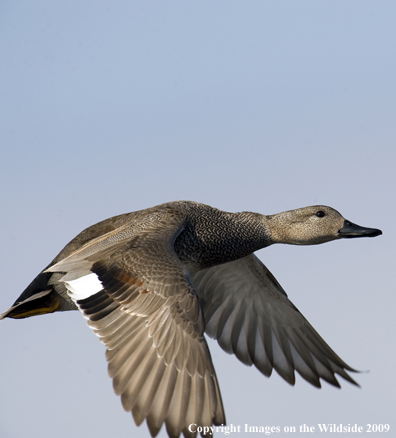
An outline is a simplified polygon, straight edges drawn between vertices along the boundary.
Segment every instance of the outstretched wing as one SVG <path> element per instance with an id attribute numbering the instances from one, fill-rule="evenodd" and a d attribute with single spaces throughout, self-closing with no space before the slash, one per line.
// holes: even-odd
<path id="1" fill-rule="evenodd" d="M 50 268 L 49 272 L 65 272 L 63 279 L 70 295 L 88 320 L 88 324 L 108 348 L 106 354 L 115 392 L 120 395 L 124 409 L 132 412 L 135 421 L 138 426 L 146 419 L 152 436 L 156 436 L 164 422 L 170 437 L 177 437 L 182 433 L 187 437 L 196 437 L 187 428 L 192 423 L 208 427 L 226 423 L 218 384 L 208 348 L 203 335 L 204 327 L 202 312 L 187 270 L 175 253 L 173 245 L 176 238 L 183 228 L 183 222 L 177 216 L 163 212 L 135 222 L 133 228 L 123 227 L 91 242 Z"/>
<path id="2" fill-rule="evenodd" d="M 316 387 L 320 387 L 320 377 L 336 387 L 340 386 L 335 376 L 336 373 L 352 383 L 357 384 L 344 370 L 355 371 L 339 358 L 292 303 L 278 282 L 256 255 L 252 254 L 244 258 L 197 272 L 192 276 L 193 284 L 202 304 L 206 326 L 205 330 L 208 335 L 216 340 L 226 352 L 233 353 L 246 365 L 255 365 L 265 376 L 270 376 L 273 368 L 288 382 L 293 385 L 295 381 L 295 369 L 305 379 Z"/>

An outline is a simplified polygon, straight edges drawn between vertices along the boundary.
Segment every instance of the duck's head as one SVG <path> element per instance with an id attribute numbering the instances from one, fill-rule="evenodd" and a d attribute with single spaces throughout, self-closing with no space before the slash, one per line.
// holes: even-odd
<path id="1" fill-rule="evenodd" d="M 282 243 L 300 245 L 311 245 L 324 243 L 333 240 L 344 238 L 367 237 L 374 237 L 383 234 L 381 230 L 359 226 L 347 220 L 337 211 L 329 206 L 317 205 L 283 212 L 275 215 L 266 216 L 266 225 L 270 234 L 271 241 L 274 243 Z"/>

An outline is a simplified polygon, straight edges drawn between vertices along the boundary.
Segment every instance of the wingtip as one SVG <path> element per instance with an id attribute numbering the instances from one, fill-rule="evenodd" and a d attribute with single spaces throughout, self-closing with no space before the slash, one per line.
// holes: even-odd
<path id="1" fill-rule="evenodd" d="M 149 429 L 150 433 L 152 438 L 155 438 L 158 434 L 162 427 L 162 424 L 158 426 L 159 425 L 155 424 L 147 418 L 146 420 L 148 429 Z"/>

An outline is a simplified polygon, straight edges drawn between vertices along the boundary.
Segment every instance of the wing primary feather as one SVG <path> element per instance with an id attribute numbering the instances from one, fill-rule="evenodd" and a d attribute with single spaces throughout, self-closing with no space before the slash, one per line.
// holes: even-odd
<path id="1" fill-rule="evenodd" d="M 141 343 L 146 341 L 146 338 L 142 332 L 142 327 L 136 326 L 134 332 L 127 339 L 120 342 L 114 350 L 107 350 L 106 357 L 111 366 L 109 366 L 109 372 L 111 368 L 112 370 L 116 371 L 118 364 L 121 364 L 126 361 L 132 356 L 133 357 L 136 351 L 138 351 L 139 347 Z M 112 378 L 116 374 L 111 374 Z"/>
<path id="2" fill-rule="evenodd" d="M 270 377 L 273 369 L 272 360 L 270 361 L 266 353 L 267 349 L 264 345 L 263 339 L 258 326 L 257 325 L 255 336 L 255 351 L 254 364 L 258 370 L 264 374 L 265 376 Z M 272 348 L 272 340 L 271 342 L 271 350 Z M 271 352 L 272 354 L 272 349 Z"/>
<path id="3" fill-rule="evenodd" d="M 163 376 L 166 367 L 162 359 L 158 359 L 154 348 L 151 348 L 144 359 L 136 370 L 136 373 L 130 375 L 129 380 L 131 381 L 127 382 L 124 396 L 125 400 L 129 399 L 128 404 L 128 410 L 139 409 L 142 416 L 147 417 L 150 411 L 152 403 L 157 392 L 159 384 Z"/>
<path id="4" fill-rule="evenodd" d="M 165 368 L 164 373 L 158 386 L 156 394 L 151 406 L 151 412 L 155 413 L 157 424 L 162 424 L 164 421 L 168 413 L 176 382 L 178 374 L 178 372 L 175 367 L 169 366 Z M 132 411 L 135 421 L 136 422 L 134 411 Z"/>
<path id="5" fill-rule="evenodd" d="M 166 420 L 166 424 L 167 430 L 170 436 L 178 437 L 182 431 L 185 421 L 187 408 L 190 395 L 191 385 L 191 380 L 192 378 L 185 370 L 179 373 L 176 383 L 171 403 L 172 408 L 169 412 Z"/>
<path id="6" fill-rule="evenodd" d="M 139 336 L 125 348 L 126 352 L 122 351 L 123 354 L 117 355 L 109 361 L 109 373 L 113 379 L 113 383 L 114 389 L 117 395 L 120 395 L 127 382 L 129 381 L 131 376 L 135 373 L 141 363 L 145 358 L 152 346 L 151 340 L 148 339 L 143 336 Z"/>
<path id="7" fill-rule="evenodd" d="M 289 383 L 294 386 L 295 380 L 294 368 L 290 364 L 289 360 L 285 355 L 284 351 L 278 341 L 276 334 L 272 330 L 272 336 L 273 356 L 274 360 L 273 365 L 275 369 L 279 374 L 282 377 Z M 291 356 L 290 348 L 289 346 L 289 352 Z"/>

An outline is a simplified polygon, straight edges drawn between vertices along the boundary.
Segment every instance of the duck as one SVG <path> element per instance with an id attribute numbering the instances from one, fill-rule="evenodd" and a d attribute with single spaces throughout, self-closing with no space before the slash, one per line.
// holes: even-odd
<path id="1" fill-rule="evenodd" d="M 359 226 L 347 220 L 335 209 L 321 204 L 268 215 L 251 212 L 230 213 L 201 203 L 190 201 L 176 201 L 106 219 L 84 230 L 66 245 L 46 268 L 42 270 L 8 310 L 0 315 L 0 321 L 6 318 L 19 319 L 61 311 L 79 310 L 87 320 L 88 325 L 107 348 L 108 372 L 125 411 L 131 412 L 137 427 L 146 421 L 151 436 L 156 437 L 164 423 L 170 438 L 195 438 L 198 432 L 226 424 L 225 413 L 218 382 L 205 335 L 218 341 L 221 348 L 249 366 L 253 365 L 268 378 L 274 369 L 288 384 L 295 385 L 295 370 L 314 387 L 321 387 L 321 380 L 340 388 L 336 375 L 353 384 L 358 385 L 348 372 L 356 372 L 333 351 L 292 303 L 277 280 L 254 253 L 258 250 L 274 244 L 315 245 L 335 240 L 379 236 L 382 230 Z"/>

